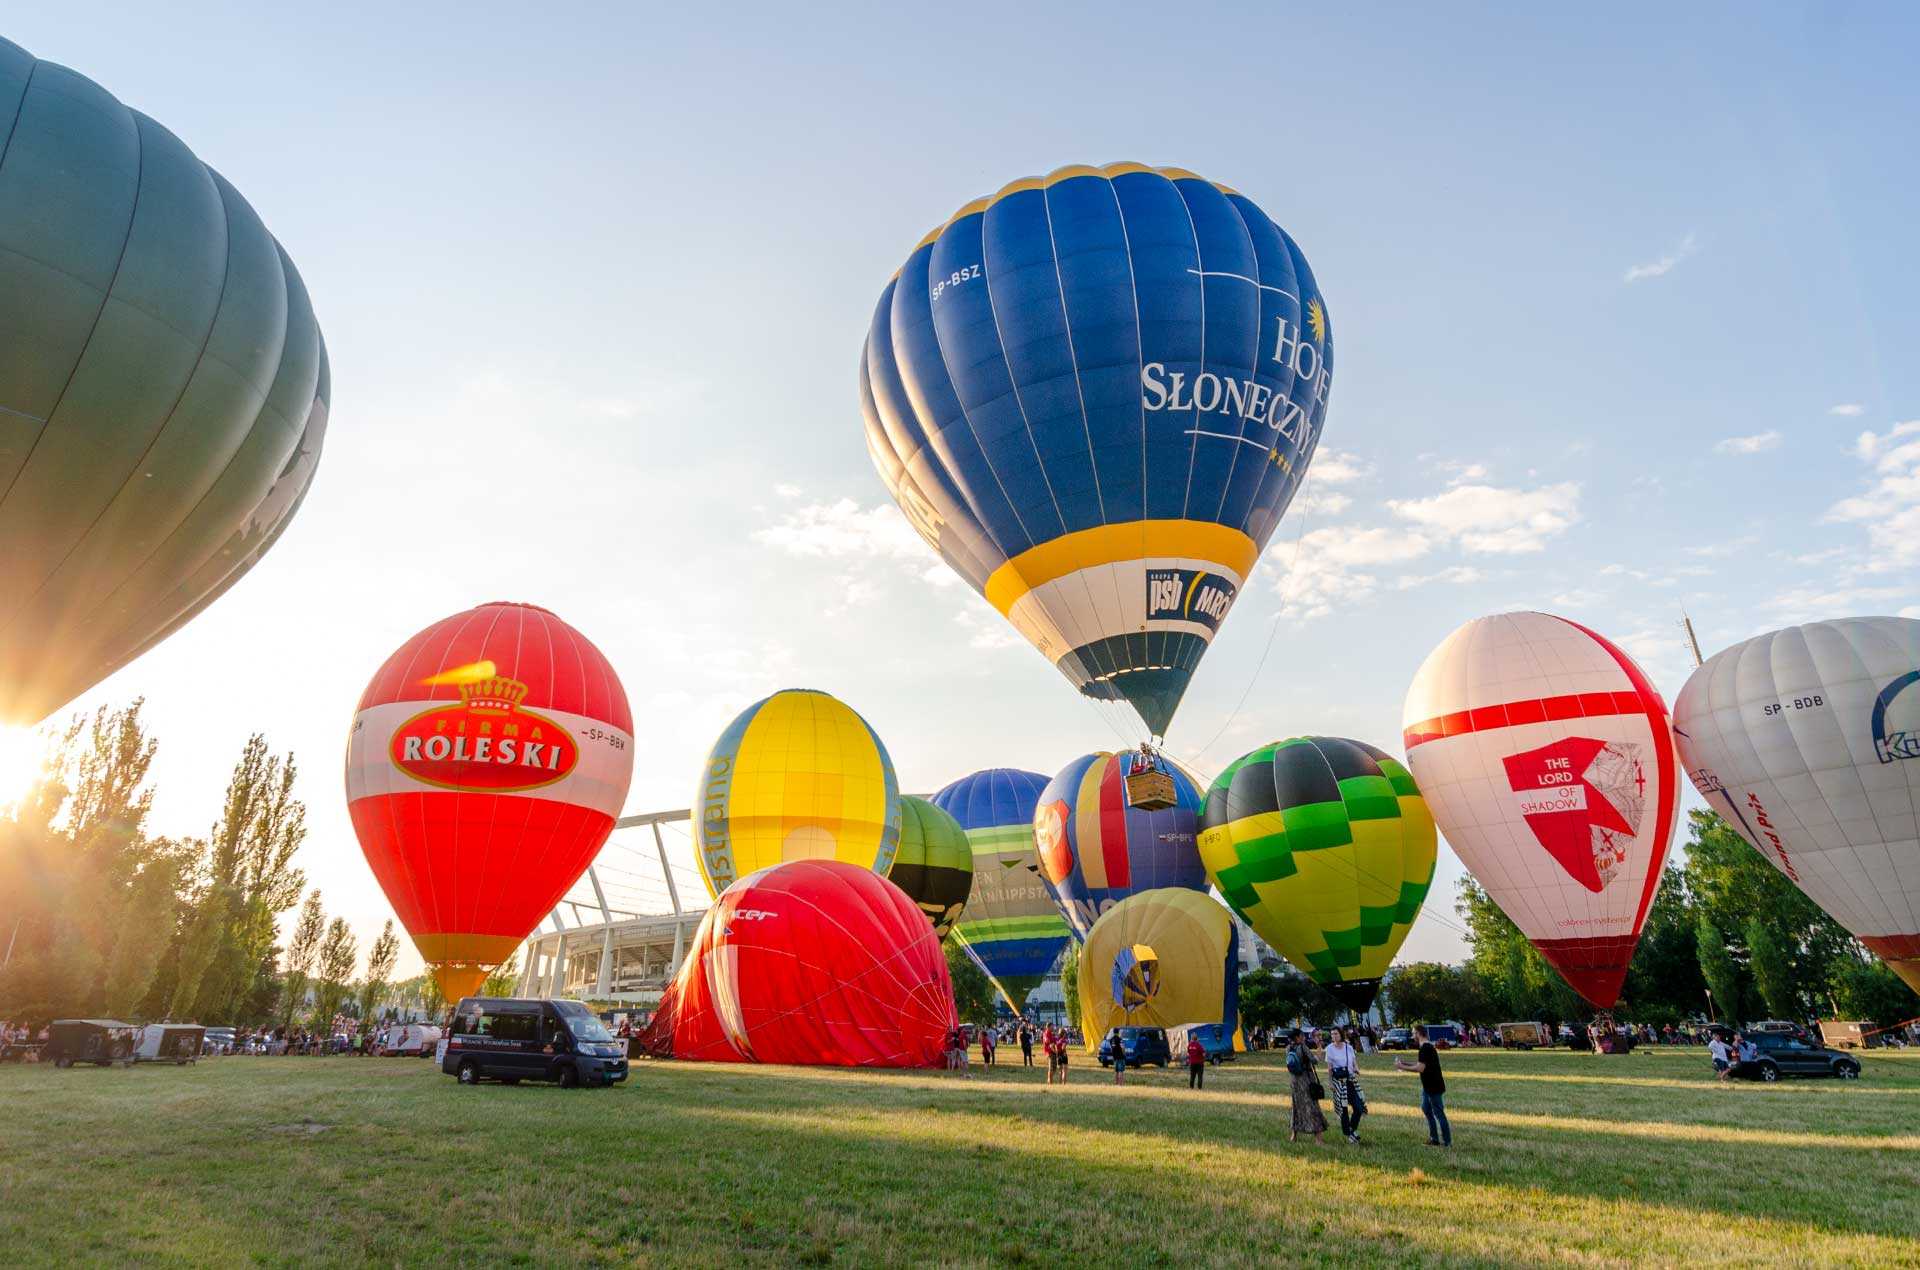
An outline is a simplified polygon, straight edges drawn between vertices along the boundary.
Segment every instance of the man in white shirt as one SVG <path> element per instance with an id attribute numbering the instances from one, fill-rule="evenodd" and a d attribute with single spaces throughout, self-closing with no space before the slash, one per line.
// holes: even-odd
<path id="1" fill-rule="evenodd" d="M 1708 1050 L 1718 1079 L 1726 1079 L 1730 1068 L 1729 1051 L 1725 1041 L 1716 1033 L 1709 1042 Z"/>

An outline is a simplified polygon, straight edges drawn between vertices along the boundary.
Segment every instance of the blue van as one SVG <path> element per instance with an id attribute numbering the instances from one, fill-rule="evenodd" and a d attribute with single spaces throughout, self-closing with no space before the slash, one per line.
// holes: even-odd
<path id="1" fill-rule="evenodd" d="M 624 1082 L 629 1072 L 626 1047 L 584 1003 L 568 1000 L 467 997 L 457 1006 L 441 1063 L 443 1073 L 456 1076 L 461 1085 L 476 1085 L 483 1079 L 496 1079 L 511 1085 L 526 1080 L 557 1082 L 563 1088 Z"/>
<path id="2" fill-rule="evenodd" d="M 1157 1027 L 1129 1027 L 1112 1028 L 1100 1045 L 1097 1056 L 1102 1067 L 1113 1066 L 1114 1045 L 1122 1045 L 1126 1063 L 1130 1068 L 1152 1065 L 1164 1068 L 1169 1064 L 1171 1054 L 1165 1030 Z"/>

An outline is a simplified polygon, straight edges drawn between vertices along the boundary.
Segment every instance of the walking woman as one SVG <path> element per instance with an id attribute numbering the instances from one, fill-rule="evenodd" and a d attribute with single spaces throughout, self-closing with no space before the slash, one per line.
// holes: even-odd
<path id="1" fill-rule="evenodd" d="M 1322 1136 L 1328 1126 L 1319 1101 L 1325 1093 L 1316 1077 L 1314 1060 L 1303 1031 L 1296 1031 L 1290 1043 L 1286 1060 L 1291 1079 L 1291 1128 L 1289 1140 L 1296 1141 L 1301 1133 L 1309 1133 L 1316 1145 L 1325 1146 Z"/>
<path id="2" fill-rule="evenodd" d="M 1325 1051 L 1332 1094 L 1342 1133 L 1348 1143 L 1359 1145 L 1358 1130 L 1360 1120 L 1368 1111 L 1357 1076 L 1357 1055 L 1343 1028 L 1335 1027 Z"/>

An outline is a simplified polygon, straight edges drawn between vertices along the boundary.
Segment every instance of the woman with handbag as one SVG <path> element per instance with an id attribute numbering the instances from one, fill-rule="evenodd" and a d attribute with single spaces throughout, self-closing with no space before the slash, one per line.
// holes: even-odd
<path id="1" fill-rule="evenodd" d="M 1303 1132 L 1311 1135 L 1316 1145 L 1325 1146 L 1322 1135 L 1327 1130 L 1327 1121 L 1319 1103 L 1326 1093 L 1316 1076 L 1314 1060 L 1303 1032 L 1296 1032 L 1291 1040 L 1287 1055 L 1287 1067 L 1291 1077 L 1291 1124 L 1290 1141 L 1296 1141 Z"/>
<path id="2" fill-rule="evenodd" d="M 1342 1133 L 1349 1144 L 1359 1145 L 1358 1130 L 1360 1120 L 1368 1111 L 1357 1076 L 1357 1054 L 1342 1028 L 1335 1027 L 1324 1052 L 1330 1078 L 1334 1104 Z"/>

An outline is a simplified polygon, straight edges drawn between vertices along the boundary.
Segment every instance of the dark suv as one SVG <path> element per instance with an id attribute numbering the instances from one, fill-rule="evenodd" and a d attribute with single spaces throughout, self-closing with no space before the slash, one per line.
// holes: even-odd
<path id="1" fill-rule="evenodd" d="M 1406 1050 L 1414 1048 L 1413 1035 L 1410 1029 L 1402 1027 L 1393 1027 L 1382 1033 L 1378 1049 L 1385 1050 Z"/>
<path id="2" fill-rule="evenodd" d="M 1842 1079 L 1858 1079 L 1861 1070 L 1859 1060 L 1843 1052 L 1812 1044 L 1790 1035 L 1760 1032 L 1749 1036 L 1757 1051 L 1756 1060 L 1735 1065 L 1732 1075 L 1771 1083 L 1785 1076 L 1831 1076 Z"/>
<path id="3" fill-rule="evenodd" d="M 1113 1047 L 1117 1044 L 1122 1045 L 1127 1065 L 1133 1067 L 1152 1065 L 1164 1068 L 1170 1063 L 1171 1055 L 1165 1030 L 1157 1027 L 1119 1027 L 1111 1030 L 1100 1046 L 1097 1057 L 1104 1068 L 1113 1064 Z"/>

